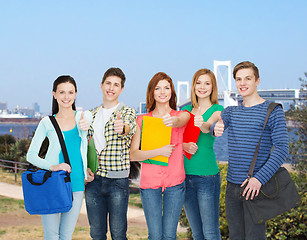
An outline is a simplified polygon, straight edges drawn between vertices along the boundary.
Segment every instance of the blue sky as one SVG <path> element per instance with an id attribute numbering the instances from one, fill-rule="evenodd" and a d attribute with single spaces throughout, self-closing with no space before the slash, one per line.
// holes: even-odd
<path id="1" fill-rule="evenodd" d="M 37 1 L 30 0 L 10 1 L 0 0 L 0 57 L 0 102 L 7 102 L 10 109 L 18 105 L 22 107 L 32 107 L 33 102 L 38 102 L 41 107 L 41 111 L 46 113 L 51 110 L 52 83 L 59 75 L 68 74 L 74 77 L 78 86 L 77 106 L 89 109 L 102 103 L 100 84 L 104 72 L 110 67 L 120 67 L 125 72 L 127 79 L 124 92 L 119 99 L 132 107 L 136 107 L 145 100 L 147 84 L 156 72 L 163 71 L 170 75 L 175 83 L 179 81 L 191 81 L 193 74 L 199 69 L 204 67 L 213 70 L 213 60 L 231 60 L 233 68 L 240 61 L 251 60 L 259 67 L 261 80 L 259 89 L 300 88 L 298 78 L 303 76 L 307 69 L 307 4 L 305 0 L 255 1 L 213 1 L 147 0 L 78 1 L 74 0 L 64 1 Z"/>

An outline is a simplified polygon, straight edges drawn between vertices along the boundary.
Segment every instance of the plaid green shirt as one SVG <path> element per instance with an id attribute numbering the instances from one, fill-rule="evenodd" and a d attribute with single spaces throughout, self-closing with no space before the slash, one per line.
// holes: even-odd
<path id="1" fill-rule="evenodd" d="M 101 152 L 97 152 L 99 166 L 96 172 L 96 174 L 106 177 L 109 171 L 121 171 L 130 169 L 130 160 L 129 153 L 131 140 L 136 130 L 136 113 L 134 109 L 120 104 L 117 108 L 112 114 L 110 120 L 106 123 L 105 128 L 105 132 L 106 146 Z M 119 111 L 121 113 L 121 117 L 124 123 L 128 124 L 130 127 L 130 132 L 125 136 L 118 134 L 114 131 L 114 122 Z M 88 137 L 93 136 L 94 133 L 93 124 L 95 120 L 95 117 L 100 107 L 100 106 L 90 111 L 93 113 L 93 121 L 89 129 L 88 133 Z"/>

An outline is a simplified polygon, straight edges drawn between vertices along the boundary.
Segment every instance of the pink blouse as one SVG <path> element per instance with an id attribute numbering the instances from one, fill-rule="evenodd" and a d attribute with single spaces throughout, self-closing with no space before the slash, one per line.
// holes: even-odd
<path id="1" fill-rule="evenodd" d="M 151 188 L 152 189 L 157 189 L 161 187 L 163 191 L 167 187 L 175 186 L 182 183 L 185 179 L 185 173 L 183 159 L 183 145 L 182 147 L 183 139 L 183 134 L 186 126 L 179 128 L 172 128 L 171 137 L 171 144 L 176 146 L 169 159 L 168 166 L 164 166 L 146 163 L 141 163 L 140 188 L 145 189 Z M 152 112 L 137 117 L 137 123 L 141 130 L 142 128 L 142 124 L 143 116 L 152 116 Z M 181 111 L 171 110 L 170 115 L 173 116 L 178 116 Z"/>

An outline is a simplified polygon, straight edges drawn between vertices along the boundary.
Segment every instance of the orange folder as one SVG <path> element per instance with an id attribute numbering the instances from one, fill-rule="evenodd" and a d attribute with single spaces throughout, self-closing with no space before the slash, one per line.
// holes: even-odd
<path id="1" fill-rule="evenodd" d="M 183 136 L 183 142 L 186 143 L 192 142 L 197 143 L 198 138 L 200 133 L 200 128 L 195 126 L 194 125 L 194 115 L 188 111 L 186 110 L 184 110 L 190 114 L 190 119 L 186 126 Z M 184 155 L 190 160 L 192 155 L 184 151 Z"/>
<path id="2" fill-rule="evenodd" d="M 172 128 L 164 125 L 162 118 L 151 117 L 149 116 L 144 116 L 143 119 L 142 123 L 141 144 L 141 150 L 151 150 L 155 149 L 160 148 L 171 143 L 171 134 Z M 147 163 L 165 166 L 168 166 L 168 162 L 169 158 L 160 155 L 160 156 L 153 157 L 153 158 L 142 161 L 143 163 Z"/>

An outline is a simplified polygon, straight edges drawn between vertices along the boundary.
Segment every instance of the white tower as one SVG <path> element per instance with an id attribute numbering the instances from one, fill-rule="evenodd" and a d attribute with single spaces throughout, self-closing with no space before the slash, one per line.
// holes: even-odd
<path id="1" fill-rule="evenodd" d="M 177 93 L 178 91 L 177 98 L 177 106 L 178 106 L 182 103 L 189 98 L 190 94 L 189 86 L 189 82 L 187 81 L 177 81 Z M 186 86 L 186 93 L 184 97 L 181 96 L 181 88 L 182 86 Z"/>
<path id="2" fill-rule="evenodd" d="M 217 81 L 219 87 L 223 86 L 224 90 L 224 107 L 237 105 L 237 101 L 232 98 L 231 97 L 231 61 L 220 61 L 214 60 L 214 73 L 216 77 Z M 227 67 L 227 84 L 226 84 L 224 79 L 223 76 L 219 70 L 220 65 L 221 66 L 223 66 Z"/>

